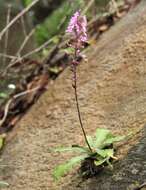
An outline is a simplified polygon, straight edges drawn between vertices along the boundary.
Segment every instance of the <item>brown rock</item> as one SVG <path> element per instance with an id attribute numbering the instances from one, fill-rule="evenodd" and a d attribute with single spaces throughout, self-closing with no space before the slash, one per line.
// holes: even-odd
<path id="1" fill-rule="evenodd" d="M 105 127 L 110 129 L 117 134 L 126 134 L 130 132 L 135 132 L 141 130 L 146 122 L 146 31 L 146 1 L 143 0 L 141 4 L 119 22 L 106 33 L 101 38 L 97 45 L 89 49 L 88 54 L 89 63 L 82 62 L 78 69 L 79 97 L 84 124 L 88 134 L 93 134 L 98 127 Z M 78 180 L 70 184 L 72 187 L 67 185 L 68 180 L 70 183 L 73 175 L 65 177 L 59 184 L 55 184 L 51 177 L 51 173 L 55 166 L 71 156 L 50 153 L 49 148 L 80 143 L 83 143 L 83 138 L 79 126 L 74 100 L 73 90 L 71 86 L 71 74 L 68 68 L 55 82 L 54 84 L 49 86 L 48 90 L 32 108 L 16 127 L 17 135 L 7 144 L 1 157 L 1 165 L 5 165 L 0 171 L 0 176 L 10 184 L 9 190 L 57 190 L 62 189 L 104 190 L 104 185 L 107 175 L 103 172 L 102 176 L 98 176 L 82 185 L 77 184 Z M 132 139 L 118 151 L 120 156 L 124 156 L 133 145 L 138 143 L 138 136 L 134 135 Z M 117 190 L 110 177 L 106 184 L 107 189 Z M 136 173 L 139 168 L 143 171 L 146 167 L 139 162 L 140 168 L 132 167 L 132 172 Z M 127 186 L 121 186 L 120 190 L 124 190 L 134 183 L 130 178 Z M 126 173 L 125 161 L 123 159 L 123 167 L 119 166 L 119 170 Z M 115 175 L 115 179 L 127 179 L 126 175 Z M 135 174 L 139 184 L 141 179 L 139 175 Z M 142 161 L 145 157 L 145 154 L 142 154 Z M 118 164 L 116 167 L 114 171 L 118 171 Z M 144 145 L 146 141 L 142 141 Z M 132 156 L 134 154 L 128 153 Z"/>

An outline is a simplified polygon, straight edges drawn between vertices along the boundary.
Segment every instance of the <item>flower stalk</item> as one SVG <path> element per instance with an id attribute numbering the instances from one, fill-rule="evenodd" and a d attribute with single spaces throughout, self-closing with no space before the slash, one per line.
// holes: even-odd
<path id="1" fill-rule="evenodd" d="M 72 72 L 73 70 L 73 82 L 74 82 L 72 86 L 73 86 L 75 95 L 76 106 L 77 108 L 78 116 L 81 129 L 82 130 L 85 141 L 90 151 L 92 152 L 92 149 L 87 139 L 87 137 L 83 124 L 81 116 L 79 103 L 78 99 L 77 84 L 77 74 L 76 67 L 77 67 L 76 63 L 73 63 L 72 68 L 73 68 Z"/>

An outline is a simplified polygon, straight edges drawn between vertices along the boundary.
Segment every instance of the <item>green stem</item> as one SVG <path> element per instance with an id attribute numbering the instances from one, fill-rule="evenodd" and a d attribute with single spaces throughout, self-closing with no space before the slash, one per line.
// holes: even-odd
<path id="1" fill-rule="evenodd" d="M 83 133 L 85 141 L 90 151 L 92 152 L 92 149 L 87 139 L 86 133 L 82 122 L 80 110 L 78 98 L 77 87 L 77 79 L 76 68 L 76 64 L 73 64 L 73 69 L 74 79 L 73 77 L 74 82 L 73 89 L 74 87 L 75 97 L 76 104 L 78 115 L 79 120 L 81 129 Z"/>

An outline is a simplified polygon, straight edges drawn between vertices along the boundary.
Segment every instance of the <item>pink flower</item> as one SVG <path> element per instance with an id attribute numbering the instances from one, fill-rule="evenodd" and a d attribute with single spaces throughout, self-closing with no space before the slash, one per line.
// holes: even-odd
<path id="1" fill-rule="evenodd" d="M 78 20 L 79 15 L 80 17 L 80 13 L 78 10 L 71 18 L 68 26 L 66 32 L 68 33 L 72 33 L 77 24 Z"/>
<path id="2" fill-rule="evenodd" d="M 80 11 L 77 11 L 71 18 L 69 24 L 67 28 L 66 33 L 68 33 L 72 34 L 73 38 L 75 39 L 77 43 L 86 42 L 87 40 L 87 23 L 86 16 L 81 16 Z"/>

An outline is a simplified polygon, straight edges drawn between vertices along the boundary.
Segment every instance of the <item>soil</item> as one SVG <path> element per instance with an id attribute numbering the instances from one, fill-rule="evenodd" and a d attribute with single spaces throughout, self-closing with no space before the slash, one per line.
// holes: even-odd
<path id="1" fill-rule="evenodd" d="M 140 137 L 143 132 L 136 134 L 144 128 L 146 121 L 146 64 L 145 60 L 146 50 L 146 2 L 142 1 L 139 6 L 126 16 L 118 23 L 107 32 L 103 34 L 97 44 L 89 48 L 87 52 L 88 58 L 88 62 L 82 62 L 78 68 L 78 84 L 79 98 L 83 121 L 88 134 L 94 134 L 97 127 L 110 129 L 113 133 L 122 135 L 131 132 L 136 133 L 129 141 L 119 148 L 118 155 L 119 158 L 124 158 L 130 149 L 139 142 Z M 76 189 L 89 190 L 92 184 L 92 180 L 94 185 L 94 179 L 92 179 L 90 185 L 84 185 L 79 186 L 79 182 L 77 178 L 77 183 L 70 183 L 72 178 L 76 178 L 76 169 L 71 173 L 63 178 L 59 183 L 55 183 L 52 178 L 51 174 L 55 166 L 71 157 L 71 154 L 64 154 L 52 153 L 50 149 L 54 147 L 62 146 L 66 146 L 74 144 L 83 144 L 84 142 L 79 126 L 76 109 L 74 102 L 74 96 L 71 84 L 71 74 L 70 69 L 66 69 L 57 79 L 54 83 L 48 85 L 48 90 L 38 101 L 23 118 L 9 135 L 6 145 L 2 153 L 0 163 L 2 166 L 0 172 L 1 179 L 6 181 L 11 185 L 5 190 L 53 190 Z M 100 189 L 104 189 L 101 185 L 105 182 L 101 180 Z M 146 178 L 146 174 L 142 171 L 143 177 Z M 109 183 L 106 189 L 111 189 Z M 129 180 L 128 185 L 134 182 Z M 137 173 L 137 180 L 139 180 L 139 176 Z M 99 175 L 104 175 L 104 172 Z M 114 186 L 111 187 L 114 190 Z"/>

